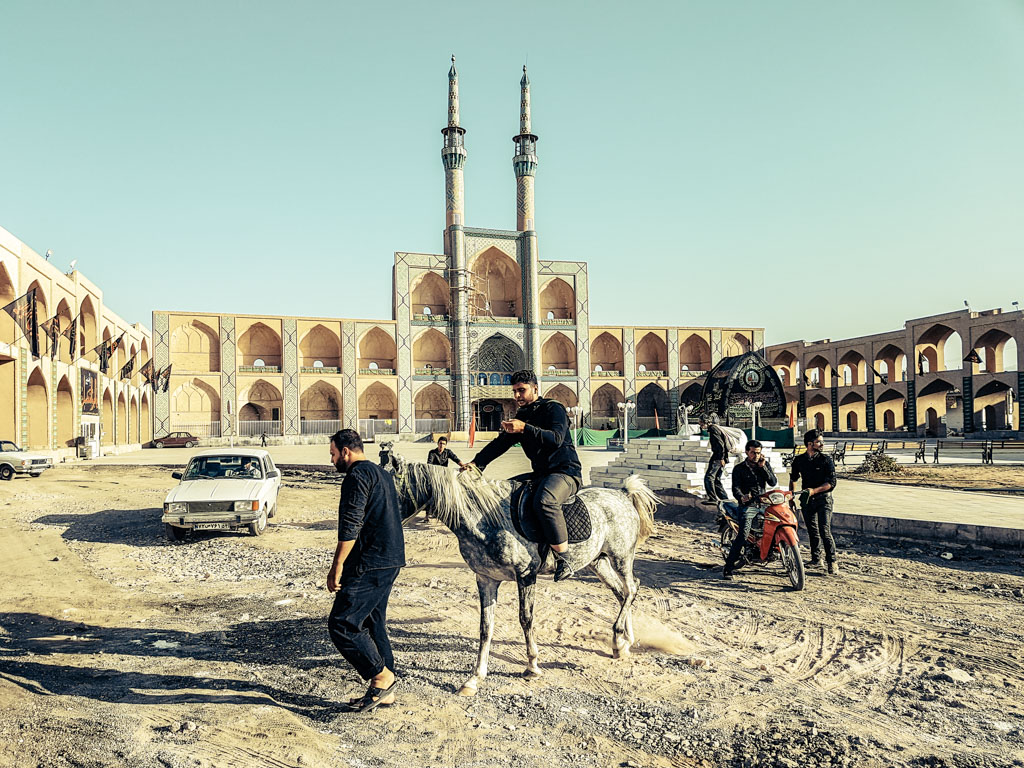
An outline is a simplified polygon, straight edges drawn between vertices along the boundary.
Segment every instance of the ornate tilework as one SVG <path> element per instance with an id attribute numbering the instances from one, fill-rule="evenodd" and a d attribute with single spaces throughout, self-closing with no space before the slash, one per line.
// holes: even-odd
<path id="1" fill-rule="evenodd" d="M 721 329 L 711 329 L 710 335 L 711 341 L 711 369 L 721 361 L 723 355 L 722 333 Z"/>
<path id="2" fill-rule="evenodd" d="M 410 284 L 410 269 L 407 258 L 398 259 L 396 254 L 396 261 L 394 273 L 394 300 L 396 327 L 399 432 L 404 434 L 415 432 L 415 417 L 413 405 L 412 380 L 413 373 L 412 356 L 411 319 L 412 314 Z"/>
<path id="3" fill-rule="evenodd" d="M 343 321 L 342 326 L 342 369 L 343 427 L 358 429 L 357 359 L 356 336 L 355 321 Z"/>
<path id="4" fill-rule="evenodd" d="M 153 312 L 153 359 L 156 370 L 163 370 L 169 363 L 169 316 L 165 313 Z M 154 432 L 154 438 L 165 435 L 170 431 L 170 390 L 163 392 L 154 392 L 153 396 Z M 102 398 L 100 400 L 102 408 Z"/>
<path id="5" fill-rule="evenodd" d="M 636 371 L 634 329 L 630 327 L 624 327 L 622 336 L 624 376 L 624 390 L 623 394 L 626 399 L 632 399 L 635 403 L 636 393 Z M 635 409 L 631 415 L 630 426 L 634 425 Z"/>
<path id="6" fill-rule="evenodd" d="M 221 383 L 221 423 L 223 435 L 229 434 L 232 427 L 232 421 L 238 418 L 238 404 L 236 400 L 237 365 L 235 320 L 234 316 L 222 316 L 219 320 Z M 226 403 L 231 403 L 232 414 L 228 415 Z"/>
<path id="7" fill-rule="evenodd" d="M 674 429 L 678 418 L 677 408 L 679 401 L 679 376 L 680 370 L 678 328 L 668 328 L 666 338 L 668 362 L 668 388 L 669 400 L 671 408 L 669 417 L 670 423 L 667 428 Z"/>
<path id="8" fill-rule="evenodd" d="M 300 420 L 299 409 L 300 403 L 299 380 L 299 365 L 297 321 L 293 318 L 284 318 L 282 322 L 283 382 L 284 387 L 283 396 L 283 427 L 285 435 L 297 435 L 300 431 Z"/>

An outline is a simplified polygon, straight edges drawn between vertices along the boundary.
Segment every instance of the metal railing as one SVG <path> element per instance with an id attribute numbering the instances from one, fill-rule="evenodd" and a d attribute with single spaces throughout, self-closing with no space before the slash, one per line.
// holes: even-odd
<path id="1" fill-rule="evenodd" d="M 300 422 L 300 433 L 304 435 L 332 435 L 343 427 L 341 420 L 320 420 L 302 419 Z"/>
<path id="2" fill-rule="evenodd" d="M 188 432 L 194 436 L 203 438 L 216 437 L 221 437 L 221 421 L 207 422 L 182 422 L 172 421 L 170 428 L 171 432 L 181 431 Z"/>
<path id="3" fill-rule="evenodd" d="M 398 419 L 359 419 L 359 434 L 364 438 L 370 438 L 380 434 L 398 434 Z"/>
<path id="4" fill-rule="evenodd" d="M 450 419 L 445 418 L 439 419 L 415 419 L 414 431 L 417 433 L 447 433 L 451 431 Z"/>
<path id="5" fill-rule="evenodd" d="M 238 422 L 238 435 L 245 437 L 259 437 L 264 433 L 269 436 L 281 436 L 281 420 L 274 421 L 268 420 L 261 421 L 257 420 L 242 420 Z"/>

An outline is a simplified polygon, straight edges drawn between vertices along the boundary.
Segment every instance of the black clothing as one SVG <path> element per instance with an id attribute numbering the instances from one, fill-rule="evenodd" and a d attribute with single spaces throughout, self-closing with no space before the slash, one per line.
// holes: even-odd
<path id="1" fill-rule="evenodd" d="M 338 540 L 355 542 L 343 565 L 342 579 L 371 570 L 405 566 L 402 521 L 395 487 L 391 475 L 372 462 L 364 460 L 351 465 L 342 484 L 339 511 L 339 527 Z"/>
<path id="2" fill-rule="evenodd" d="M 442 452 L 435 448 L 428 453 L 427 464 L 443 466 L 448 466 L 450 461 L 455 462 L 458 466 L 462 463 L 458 456 L 451 450 L 446 449 Z"/>
<path id="3" fill-rule="evenodd" d="M 728 497 L 721 478 L 725 468 L 721 460 L 711 458 L 706 469 L 704 480 L 704 486 L 708 501 L 725 501 Z"/>
<path id="4" fill-rule="evenodd" d="M 328 628 L 331 639 L 344 657 L 364 680 L 368 680 L 381 672 L 386 667 L 394 671 L 394 660 L 391 646 L 386 630 L 386 615 L 387 605 L 393 584 L 399 572 L 398 567 L 369 570 L 358 576 L 344 579 L 336 596 L 328 621 Z"/>
<path id="5" fill-rule="evenodd" d="M 711 457 L 712 461 L 726 459 L 728 458 L 728 444 L 725 435 L 720 426 L 716 424 L 709 424 L 707 427 L 709 437 L 710 447 L 712 452 Z"/>
<path id="6" fill-rule="evenodd" d="M 580 489 L 582 479 L 562 474 L 550 474 L 536 481 L 532 494 L 531 503 L 548 544 L 560 544 L 568 541 L 567 529 L 562 511 L 563 504 Z"/>
<path id="7" fill-rule="evenodd" d="M 757 502 L 757 498 L 767 490 L 777 485 L 777 478 L 766 458 L 763 468 L 752 464 L 745 460 L 741 462 L 733 469 L 732 478 L 732 493 L 736 500 L 742 504 L 741 498 L 748 494 L 753 496 L 746 504 L 752 504 Z"/>
<path id="8" fill-rule="evenodd" d="M 800 454 L 794 458 L 790 469 L 791 483 L 795 485 L 798 476 L 802 481 L 802 489 L 808 489 L 818 488 L 826 483 L 832 484 L 828 494 L 836 487 L 837 480 L 834 463 L 831 458 L 819 450 L 812 459 L 807 453 Z"/>
<path id="9" fill-rule="evenodd" d="M 831 524 L 833 513 L 833 498 L 831 493 L 821 493 L 810 497 L 807 504 L 803 507 L 802 512 L 807 529 L 810 545 L 812 561 L 820 560 L 822 545 L 825 553 L 825 560 L 829 563 L 835 563 L 837 555 L 835 542 L 831 530 Z"/>
<path id="10" fill-rule="evenodd" d="M 563 474 L 582 479 L 581 464 L 571 438 L 568 415 L 564 406 L 557 401 L 538 397 L 534 402 L 520 408 L 515 417 L 527 424 L 521 434 L 502 433 L 480 451 L 472 461 L 480 470 L 509 450 L 515 444 L 519 443 L 530 460 L 534 476 L 538 478 L 551 474 Z"/>
<path id="11" fill-rule="evenodd" d="M 806 453 L 796 456 L 791 466 L 791 483 L 795 485 L 797 478 L 801 479 L 803 489 L 817 488 L 827 483 L 832 486 L 828 491 L 814 494 L 803 507 L 802 511 L 810 542 L 811 556 L 812 561 L 820 558 L 823 544 L 826 562 L 834 563 L 836 559 L 836 548 L 831 529 L 831 523 L 833 511 L 833 497 L 831 492 L 835 487 L 837 481 L 833 459 L 821 452 L 817 452 L 812 458 Z"/>

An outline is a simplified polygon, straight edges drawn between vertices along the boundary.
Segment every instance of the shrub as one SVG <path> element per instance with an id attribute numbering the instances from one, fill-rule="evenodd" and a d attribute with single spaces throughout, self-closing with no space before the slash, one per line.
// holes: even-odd
<path id="1" fill-rule="evenodd" d="M 893 457 L 880 452 L 873 452 L 866 455 L 862 463 L 854 472 L 864 474 L 872 473 L 879 474 L 897 474 L 903 472 L 903 468 Z"/>

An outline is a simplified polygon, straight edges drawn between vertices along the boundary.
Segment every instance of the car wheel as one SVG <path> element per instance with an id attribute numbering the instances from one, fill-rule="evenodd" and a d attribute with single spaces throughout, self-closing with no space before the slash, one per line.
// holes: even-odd
<path id="1" fill-rule="evenodd" d="M 267 526 L 268 514 L 265 508 L 258 519 L 249 524 L 249 530 L 252 535 L 259 536 L 263 534 Z"/>
<path id="2" fill-rule="evenodd" d="M 165 523 L 165 535 L 168 541 L 176 543 L 184 540 L 187 536 L 187 530 L 167 523 Z"/>
<path id="3" fill-rule="evenodd" d="M 155 445 L 156 448 L 161 449 L 164 447 L 164 443 L 162 442 L 156 442 Z"/>
<path id="4" fill-rule="evenodd" d="M 277 503 L 276 500 L 274 504 L 271 508 L 268 514 L 268 518 L 273 518 L 276 516 L 277 508 Z"/>
<path id="5" fill-rule="evenodd" d="M 196 443 L 193 441 L 189 441 L 185 443 L 185 447 L 189 449 L 190 449 L 196 446 Z"/>
<path id="6" fill-rule="evenodd" d="M 0 466 L 0 480 L 9 481 L 13 479 L 14 475 L 14 471 L 12 467 L 8 465 Z"/>

